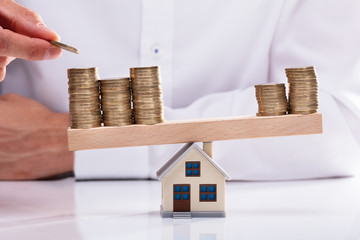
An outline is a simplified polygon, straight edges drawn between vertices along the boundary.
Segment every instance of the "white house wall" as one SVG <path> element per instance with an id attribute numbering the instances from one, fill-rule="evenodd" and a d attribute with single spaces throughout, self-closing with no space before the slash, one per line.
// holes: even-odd
<path id="1" fill-rule="evenodd" d="M 225 179 L 223 174 L 219 172 L 217 168 L 212 165 L 196 148 L 191 149 L 187 155 L 181 160 L 167 173 L 163 179 L 162 184 L 162 202 L 163 210 L 173 212 L 173 184 L 191 184 L 190 195 L 190 211 L 194 212 L 199 211 L 225 211 Z M 199 184 L 216 184 L 216 194 L 217 202 L 199 202 Z M 200 161 L 200 177 L 185 177 L 185 161 Z"/>

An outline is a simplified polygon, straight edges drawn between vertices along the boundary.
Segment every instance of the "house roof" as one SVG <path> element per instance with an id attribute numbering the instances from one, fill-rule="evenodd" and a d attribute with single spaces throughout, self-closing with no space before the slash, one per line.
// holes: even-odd
<path id="1" fill-rule="evenodd" d="M 170 158 L 156 173 L 159 180 L 160 180 L 178 163 L 191 149 L 196 148 L 213 166 L 218 169 L 219 172 L 223 174 L 226 180 L 230 180 L 230 176 L 214 161 L 204 152 L 202 148 L 201 148 L 195 143 L 187 143 Z"/>

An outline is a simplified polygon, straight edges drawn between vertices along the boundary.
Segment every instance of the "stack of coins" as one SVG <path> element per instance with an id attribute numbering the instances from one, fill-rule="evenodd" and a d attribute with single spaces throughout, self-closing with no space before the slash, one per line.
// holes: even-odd
<path id="1" fill-rule="evenodd" d="M 289 84 L 289 114 L 309 114 L 317 112 L 318 104 L 318 88 L 317 79 L 315 69 L 312 65 L 311 67 L 295 68 L 287 68 L 285 69 Z"/>
<path id="2" fill-rule="evenodd" d="M 114 79 L 108 79 L 100 80 L 101 103 L 101 107 L 103 115 L 103 120 L 104 126 L 122 126 L 132 124 L 131 94 L 130 93 L 130 78 L 116 78 Z"/>
<path id="3" fill-rule="evenodd" d="M 258 104 L 258 111 L 257 116 L 267 116 L 282 115 L 286 114 L 288 106 L 285 89 L 285 84 L 266 84 L 264 85 L 255 85 L 256 95 L 257 100 Z"/>
<path id="4" fill-rule="evenodd" d="M 162 93 L 160 83 L 160 76 L 159 67 L 155 66 L 156 67 L 152 67 L 130 68 L 130 74 L 132 85 L 132 94 L 134 114 L 134 120 L 136 124 L 155 124 L 164 122 L 163 111 Z"/>
<path id="5" fill-rule="evenodd" d="M 78 69 L 74 68 L 72 69 L 68 69 L 69 89 L 68 88 L 69 96 L 69 109 L 71 117 L 71 128 L 86 128 L 101 127 L 101 114 L 100 109 L 99 94 L 98 75 L 97 68 L 88 68 Z"/>

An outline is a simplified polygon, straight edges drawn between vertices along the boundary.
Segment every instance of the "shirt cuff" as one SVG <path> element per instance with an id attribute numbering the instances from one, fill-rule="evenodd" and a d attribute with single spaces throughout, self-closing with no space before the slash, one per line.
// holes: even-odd
<path id="1" fill-rule="evenodd" d="M 77 180 L 94 179 L 135 179 L 133 178 L 141 179 L 145 179 L 149 178 L 149 167 L 148 146 L 143 147 L 133 147 L 123 148 L 105 149 L 87 150 L 75 151 L 75 176 Z"/>

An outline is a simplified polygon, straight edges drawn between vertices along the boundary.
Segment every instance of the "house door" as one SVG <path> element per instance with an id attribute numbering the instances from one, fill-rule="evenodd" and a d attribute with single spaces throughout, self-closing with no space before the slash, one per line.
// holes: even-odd
<path id="1" fill-rule="evenodd" d="M 175 184 L 173 185 L 174 199 L 174 212 L 190 212 L 190 185 L 188 184 Z"/>

